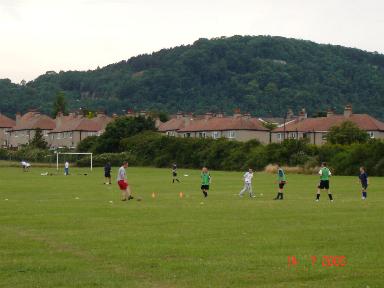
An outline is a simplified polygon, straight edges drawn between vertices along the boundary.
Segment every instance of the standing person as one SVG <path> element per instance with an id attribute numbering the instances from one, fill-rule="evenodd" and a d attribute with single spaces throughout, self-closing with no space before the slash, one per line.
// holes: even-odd
<path id="1" fill-rule="evenodd" d="M 108 185 L 112 184 L 111 183 L 111 166 L 110 162 L 107 162 L 104 167 L 104 175 L 107 182 L 104 183 Z"/>
<path id="2" fill-rule="evenodd" d="M 179 184 L 180 182 L 177 175 L 177 166 L 175 162 L 172 166 L 172 174 L 173 178 L 172 183 L 175 183 L 176 180 Z"/>
<path id="3" fill-rule="evenodd" d="M 201 177 L 201 188 L 202 192 L 204 195 L 204 197 L 206 197 L 208 196 L 209 186 L 211 182 L 211 177 L 209 173 L 207 168 L 205 167 L 202 168 Z"/>
<path id="4" fill-rule="evenodd" d="M 281 168 L 280 164 L 276 164 L 278 169 L 277 170 L 277 175 L 278 189 L 278 193 L 274 200 L 283 200 L 283 193 L 284 187 L 286 183 L 286 178 L 284 170 Z"/>
<path id="5" fill-rule="evenodd" d="M 317 194 L 316 197 L 316 201 L 318 202 L 320 198 L 320 190 L 326 190 L 328 194 L 330 201 L 333 202 L 333 199 L 332 194 L 329 190 L 329 179 L 332 174 L 328 167 L 326 162 L 323 162 L 321 166 L 321 168 L 319 172 L 320 178 L 320 183 L 318 186 Z"/>
<path id="6" fill-rule="evenodd" d="M 243 175 L 244 181 L 244 186 L 242 190 L 240 191 L 239 196 L 242 197 L 243 197 L 244 192 L 248 191 L 250 197 L 254 198 L 256 197 L 253 192 L 252 187 L 253 170 L 250 167 L 248 171 Z"/>
<path id="7" fill-rule="evenodd" d="M 118 172 L 117 181 L 120 189 L 122 193 L 122 196 L 121 201 L 126 201 L 132 199 L 131 193 L 129 185 L 127 181 L 126 170 L 125 170 L 128 166 L 128 162 L 125 161 L 119 169 Z"/>
<path id="8" fill-rule="evenodd" d="M 367 197 L 368 179 L 368 176 L 366 172 L 364 167 L 360 167 L 360 173 L 358 177 L 359 177 L 362 187 L 362 200 L 365 200 Z"/>
<path id="9" fill-rule="evenodd" d="M 68 176 L 69 174 L 69 163 L 70 162 L 66 161 L 64 167 L 64 172 L 65 176 Z"/>

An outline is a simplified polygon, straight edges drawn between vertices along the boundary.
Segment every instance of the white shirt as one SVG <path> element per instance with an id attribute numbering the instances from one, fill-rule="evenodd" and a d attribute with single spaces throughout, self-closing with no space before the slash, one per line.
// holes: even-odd
<path id="1" fill-rule="evenodd" d="M 252 182 L 253 174 L 254 173 L 246 172 L 243 177 L 244 177 L 244 179 L 245 183 L 251 184 L 250 183 Z"/>
<path id="2" fill-rule="evenodd" d="M 124 166 L 121 166 L 118 171 L 117 177 L 117 181 L 124 180 L 126 179 L 126 172 Z"/>
<path id="3" fill-rule="evenodd" d="M 65 162 L 65 168 L 69 168 L 69 163 L 67 162 Z"/>

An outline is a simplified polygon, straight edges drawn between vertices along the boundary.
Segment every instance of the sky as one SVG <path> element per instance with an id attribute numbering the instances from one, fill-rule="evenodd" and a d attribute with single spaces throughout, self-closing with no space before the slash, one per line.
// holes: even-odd
<path id="1" fill-rule="evenodd" d="M 88 70 L 125 60 L 137 55 L 181 45 L 191 44 L 198 39 L 238 35 L 270 35 L 309 40 L 319 43 L 328 43 L 384 53 L 384 39 L 383 35 L 384 21 L 384 1 L 380 0 L 219 0 L 49 0 L 0 0 L 0 79 L 7 78 L 18 84 L 21 80 L 31 81 L 47 71 Z"/>

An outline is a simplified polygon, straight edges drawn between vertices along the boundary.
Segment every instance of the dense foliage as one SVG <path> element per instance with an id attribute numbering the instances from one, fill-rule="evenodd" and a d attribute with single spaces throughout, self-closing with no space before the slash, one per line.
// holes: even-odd
<path id="1" fill-rule="evenodd" d="M 360 166 L 366 166 L 369 174 L 384 176 L 384 142 L 379 140 L 370 140 L 365 143 L 358 143 L 350 145 L 336 145 L 328 144 L 320 147 L 309 144 L 304 140 L 287 140 L 280 144 L 263 145 L 255 140 L 244 142 L 231 141 L 224 139 L 215 140 L 211 139 L 185 138 L 180 138 L 164 136 L 155 132 L 148 131 L 120 140 L 118 153 L 97 153 L 94 157 L 94 164 L 102 166 L 108 161 L 116 165 L 120 164 L 122 160 L 127 160 L 133 165 L 145 166 L 168 167 L 175 161 L 180 167 L 191 168 L 200 168 L 205 165 L 211 169 L 228 170 L 244 170 L 251 167 L 257 170 L 261 170 L 270 163 L 279 163 L 289 166 L 300 166 L 304 172 L 310 173 L 323 161 L 328 162 L 334 173 L 340 175 L 353 175 L 357 173 Z M 89 159 L 85 158 L 78 162 L 79 165 L 89 165 Z M 95 143 L 90 150 L 95 149 Z"/>
<path id="2" fill-rule="evenodd" d="M 350 121 L 345 121 L 338 126 L 334 126 L 330 128 L 329 132 L 327 134 L 327 142 L 334 144 L 340 144 L 349 145 L 355 143 L 364 143 L 368 141 L 369 137 L 366 131 L 362 130 L 354 123 Z"/>
<path id="3" fill-rule="evenodd" d="M 83 107 L 94 110 L 102 108 L 109 112 L 122 113 L 122 109 L 154 109 L 162 111 L 174 112 L 178 110 L 199 112 L 212 111 L 232 112 L 237 107 L 256 115 L 282 115 L 289 107 L 297 110 L 305 106 L 310 114 L 317 115 L 330 107 L 341 111 L 345 104 L 352 103 L 356 112 L 368 113 L 384 120 L 384 55 L 331 45 L 320 45 L 312 42 L 279 37 L 257 36 L 235 36 L 230 38 L 201 39 L 191 45 L 162 50 L 150 55 L 142 55 L 92 71 L 81 72 L 73 71 L 55 73 L 51 71 L 26 84 L 16 85 L 7 80 L 0 80 L 0 104 L 2 111 L 10 115 L 19 110 L 23 112 L 30 107 L 39 108 L 46 113 L 52 114 L 52 104 L 58 91 L 64 91 L 67 98 L 69 109 L 77 109 Z"/>

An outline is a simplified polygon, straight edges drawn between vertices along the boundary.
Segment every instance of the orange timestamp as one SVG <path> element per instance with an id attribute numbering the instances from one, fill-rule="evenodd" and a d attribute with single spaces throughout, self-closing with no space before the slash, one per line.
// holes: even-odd
<path id="1" fill-rule="evenodd" d="M 344 267 L 347 265 L 347 261 L 346 256 L 345 256 L 326 255 L 328 256 L 323 256 L 319 257 L 315 256 L 310 256 L 310 259 L 303 259 L 300 262 L 308 263 L 306 262 L 309 260 L 312 266 L 317 266 L 321 264 L 322 267 Z M 288 256 L 288 268 L 296 267 L 301 264 L 299 264 L 299 259 L 295 256 Z"/>

